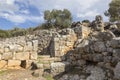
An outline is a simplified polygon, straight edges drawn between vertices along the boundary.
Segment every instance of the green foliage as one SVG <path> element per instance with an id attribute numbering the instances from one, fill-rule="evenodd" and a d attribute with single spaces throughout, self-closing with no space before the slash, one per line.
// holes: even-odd
<path id="1" fill-rule="evenodd" d="M 90 23 L 90 21 L 88 20 L 83 20 L 82 23 L 85 22 L 86 23 Z"/>
<path id="2" fill-rule="evenodd" d="M 28 32 L 24 29 L 20 29 L 22 28 L 15 27 L 14 29 L 9 31 L 11 36 L 13 37 L 26 35 L 27 33 Z"/>
<path id="3" fill-rule="evenodd" d="M 110 4 L 109 3 L 109 8 L 105 13 L 105 15 L 109 17 L 111 22 L 120 21 L 120 0 L 112 0 Z"/>
<path id="4" fill-rule="evenodd" d="M 4 38 L 9 37 L 10 34 L 8 34 L 10 33 L 4 30 L 0 30 L 0 37 Z"/>
<path id="5" fill-rule="evenodd" d="M 26 35 L 28 30 L 22 29 L 15 27 L 14 29 L 10 30 L 0 30 L 0 38 L 5 38 L 14 37 Z"/>
<path id="6" fill-rule="evenodd" d="M 46 77 L 45 75 L 46 80 L 54 80 L 51 75 L 47 75 Z"/>
<path id="7" fill-rule="evenodd" d="M 8 72 L 7 70 L 0 70 L 0 75 L 1 75 Z"/>
<path id="8" fill-rule="evenodd" d="M 65 9 L 63 11 L 61 10 L 57 10 L 53 9 L 52 11 L 46 10 L 44 13 L 44 18 L 46 21 L 46 23 L 42 25 L 44 26 L 42 27 L 51 28 L 65 28 L 70 26 L 72 22 L 72 19 L 71 14 L 69 10 Z"/>

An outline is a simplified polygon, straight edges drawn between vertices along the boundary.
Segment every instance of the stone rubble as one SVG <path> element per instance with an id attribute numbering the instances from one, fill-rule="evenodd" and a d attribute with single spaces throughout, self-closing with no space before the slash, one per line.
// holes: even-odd
<path id="1" fill-rule="evenodd" d="M 26 61 L 26 64 L 27 64 L 27 61 L 31 60 L 34 61 L 37 59 L 38 41 L 39 40 L 34 40 L 30 39 L 32 40 L 27 40 L 26 37 L 22 36 L 20 37 L 16 37 L 8 39 L 8 38 L 3 41 L 0 41 L 0 46 L 1 44 L 0 49 L 0 67 L 1 69 L 6 68 L 13 68 L 13 69 L 18 67 L 19 69 L 20 65 L 21 67 L 22 61 Z M 29 66 L 31 66 L 30 63 Z M 27 65 L 25 65 L 27 66 L 29 65 Z"/>

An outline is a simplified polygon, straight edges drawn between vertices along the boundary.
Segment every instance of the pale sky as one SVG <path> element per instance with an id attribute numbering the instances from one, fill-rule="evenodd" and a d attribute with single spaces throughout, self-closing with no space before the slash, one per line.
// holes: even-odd
<path id="1" fill-rule="evenodd" d="M 107 21 L 108 19 L 108 18 L 104 16 L 104 11 L 108 9 L 108 6 L 111 1 L 112 0 L 0 0 L 0 29 L 10 29 L 16 26 L 23 28 L 33 27 L 38 25 L 44 22 L 43 13 L 45 10 L 60 9 L 67 9 L 71 11 L 73 17 L 73 21 L 81 21 L 85 19 L 94 20 L 94 17 L 99 14 L 100 16 L 101 14 L 104 18 L 104 21 Z"/>

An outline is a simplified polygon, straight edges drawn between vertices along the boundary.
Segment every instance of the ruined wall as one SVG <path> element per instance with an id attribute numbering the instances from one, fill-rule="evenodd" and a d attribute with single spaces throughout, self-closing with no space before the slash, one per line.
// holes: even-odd
<path id="1" fill-rule="evenodd" d="M 87 29 L 89 29 L 90 28 L 84 27 L 79 27 L 81 26 L 73 28 L 74 29 L 73 33 L 75 32 L 77 34 L 71 34 L 59 35 L 59 34 L 52 39 L 52 41 L 53 41 L 51 45 L 52 45 L 51 50 L 53 51 L 50 53 L 56 57 L 64 56 L 65 59 L 59 64 L 58 62 L 51 64 L 51 70 L 52 74 L 56 75 L 57 74 L 61 74 L 60 70 L 61 71 L 63 72 L 66 70 L 63 70 L 70 67 L 66 67 L 67 65 L 72 66 L 73 66 L 72 69 L 77 69 L 75 76 L 77 75 L 77 79 L 75 80 L 80 79 L 81 75 L 85 77 L 83 78 L 86 80 L 120 80 L 120 43 L 120 37 L 113 37 L 109 31 L 103 31 L 105 32 L 99 31 L 95 31 L 91 33 L 88 31 L 87 33 Z M 60 80 L 64 80 L 65 78 L 65 76 L 72 76 L 69 74 L 63 75 Z M 69 64 L 64 63 L 64 62 L 68 62 Z M 68 42 L 71 45 L 67 45 Z M 71 72 L 71 69 L 68 71 Z M 80 71 L 81 73 L 78 72 Z M 74 49 L 73 47 L 74 45 Z M 59 80 L 58 78 L 57 80 Z"/>
<path id="2" fill-rule="evenodd" d="M 90 40 L 85 41 L 85 42 L 89 43 L 84 45 L 86 46 L 80 46 L 74 50 L 73 50 L 69 53 L 68 53 L 67 57 L 67 61 L 71 63 L 70 64 L 76 65 L 77 66 L 82 67 L 83 71 L 83 72 L 87 74 L 88 72 L 86 72 L 88 67 L 89 69 L 91 65 L 93 68 L 93 66 L 98 67 L 102 70 L 103 70 L 103 73 L 107 73 L 105 75 L 108 80 L 117 80 L 117 79 L 119 80 L 120 78 L 120 71 L 118 70 L 120 67 L 120 37 L 116 37 L 116 38 L 111 39 L 113 40 L 101 41 L 99 40 L 95 41 L 97 40 L 93 41 L 95 40 L 90 41 Z M 100 80 L 106 79 L 105 78 L 105 77 L 101 77 Z M 89 74 L 92 74 L 89 76 L 88 78 L 93 74 L 91 73 L 92 71 L 93 70 L 89 70 L 91 71 Z M 96 76 L 91 76 L 94 78 L 96 78 Z"/>
<path id="3" fill-rule="evenodd" d="M 82 25 L 78 26 L 77 26 L 73 28 L 75 32 L 77 35 L 78 39 L 83 39 L 88 38 L 88 34 L 89 35 L 91 31 L 90 28 Z"/>
<path id="4" fill-rule="evenodd" d="M 63 34 L 58 34 L 54 36 L 51 42 L 50 50 L 51 54 L 51 56 L 56 57 L 60 57 L 65 55 L 69 50 L 73 49 L 73 46 L 76 40 L 77 40 L 77 36 L 76 35 L 72 29 L 67 29 L 67 31 Z M 64 36 L 64 34 L 65 34 L 65 35 Z"/>
<path id="5" fill-rule="evenodd" d="M 50 54 L 49 49 L 49 45 L 53 35 L 54 32 L 55 34 L 56 30 L 54 29 L 50 29 L 52 30 L 39 30 L 34 33 L 36 37 L 36 38 L 38 41 L 38 47 L 39 45 L 38 49 L 38 53 L 44 55 L 49 55 Z M 33 35 L 33 37 L 34 37 L 34 36 Z"/>
<path id="6" fill-rule="evenodd" d="M 31 40 L 31 36 L 26 36 L 28 37 L 22 36 L 20 37 L 8 38 L 1 41 L 0 42 L 0 68 L 20 68 L 20 65 L 21 67 L 23 63 L 25 65 L 24 68 L 26 68 L 31 65 L 31 62 L 37 59 L 38 42 L 38 40 L 32 39 Z"/>

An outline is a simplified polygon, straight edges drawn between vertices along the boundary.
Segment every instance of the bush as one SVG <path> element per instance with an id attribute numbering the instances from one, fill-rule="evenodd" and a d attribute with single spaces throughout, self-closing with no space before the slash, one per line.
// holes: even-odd
<path id="1" fill-rule="evenodd" d="M 45 24 L 44 24 L 41 26 L 47 28 L 45 29 L 50 28 L 66 28 L 70 26 L 72 22 L 72 18 L 71 14 L 69 10 L 65 9 L 63 11 L 61 10 L 57 10 L 53 9 L 52 11 L 46 10 L 44 13 L 44 19 L 46 20 Z"/>

